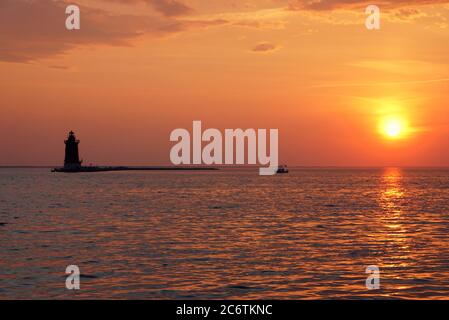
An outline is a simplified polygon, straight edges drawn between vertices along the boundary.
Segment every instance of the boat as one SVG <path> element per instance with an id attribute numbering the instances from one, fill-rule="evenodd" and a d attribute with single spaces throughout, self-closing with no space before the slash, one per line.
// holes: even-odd
<path id="1" fill-rule="evenodd" d="M 278 168 L 276 172 L 277 174 L 281 174 L 288 173 L 289 171 L 286 165 L 280 165 L 282 166 L 278 166 Z"/>

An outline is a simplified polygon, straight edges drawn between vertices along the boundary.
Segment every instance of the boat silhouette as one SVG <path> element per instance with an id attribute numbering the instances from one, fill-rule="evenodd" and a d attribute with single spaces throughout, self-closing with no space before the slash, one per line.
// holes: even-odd
<path id="1" fill-rule="evenodd" d="M 278 168 L 276 172 L 278 174 L 284 174 L 289 172 L 288 167 L 287 169 L 287 165 L 282 165 L 278 166 Z"/>

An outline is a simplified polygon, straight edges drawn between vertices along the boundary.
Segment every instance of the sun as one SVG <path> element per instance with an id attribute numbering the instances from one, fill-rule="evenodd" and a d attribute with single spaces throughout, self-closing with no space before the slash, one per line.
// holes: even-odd
<path id="1" fill-rule="evenodd" d="M 406 125 L 405 120 L 402 119 L 398 117 L 388 117 L 390 118 L 386 118 L 381 122 L 380 129 L 381 133 L 386 137 L 390 139 L 397 139 L 403 137 L 405 133 L 406 129 Z"/>
<path id="2" fill-rule="evenodd" d="M 397 137 L 401 134 L 402 128 L 402 122 L 396 119 L 393 119 L 388 121 L 385 124 L 384 130 L 386 135 L 393 138 Z"/>

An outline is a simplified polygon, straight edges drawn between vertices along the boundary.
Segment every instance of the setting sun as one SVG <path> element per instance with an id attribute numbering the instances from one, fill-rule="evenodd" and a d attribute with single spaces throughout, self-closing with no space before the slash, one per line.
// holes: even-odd
<path id="1" fill-rule="evenodd" d="M 399 118 L 387 118 L 382 122 L 381 127 L 381 133 L 385 136 L 391 139 L 395 139 L 399 138 L 403 136 L 405 132 L 405 121 Z"/>

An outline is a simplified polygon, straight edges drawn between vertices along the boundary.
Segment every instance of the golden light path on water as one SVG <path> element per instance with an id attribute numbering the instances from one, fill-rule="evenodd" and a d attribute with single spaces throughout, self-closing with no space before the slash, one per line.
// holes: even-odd
<path id="1" fill-rule="evenodd" d="M 407 268 L 408 262 L 407 263 L 410 246 L 406 243 L 408 242 L 407 231 L 402 222 L 407 217 L 403 217 L 406 213 L 402 211 L 401 204 L 405 195 L 402 186 L 402 173 L 400 168 L 387 168 L 384 173 L 383 178 L 384 188 L 380 199 L 384 214 L 382 220 L 386 229 L 386 238 L 385 240 L 396 245 L 402 253 L 397 256 L 398 262 L 392 262 L 385 265 L 386 268 Z M 397 291 L 403 290 L 409 288 L 406 286 L 398 286 Z M 402 275 L 395 275 L 392 276 L 399 280 L 404 276 Z"/>

